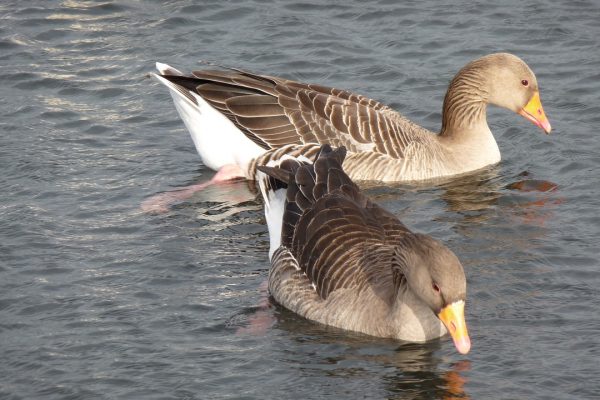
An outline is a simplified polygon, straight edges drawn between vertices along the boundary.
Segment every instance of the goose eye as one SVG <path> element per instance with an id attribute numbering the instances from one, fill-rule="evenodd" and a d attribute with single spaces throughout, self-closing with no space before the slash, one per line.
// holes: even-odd
<path id="1" fill-rule="evenodd" d="M 440 293 L 440 291 L 441 291 L 439 286 L 435 283 L 432 283 L 432 287 L 435 292 Z"/>
<path id="2" fill-rule="evenodd" d="M 522 85 L 527 87 L 529 84 L 528 80 L 524 79 L 521 81 Z"/>

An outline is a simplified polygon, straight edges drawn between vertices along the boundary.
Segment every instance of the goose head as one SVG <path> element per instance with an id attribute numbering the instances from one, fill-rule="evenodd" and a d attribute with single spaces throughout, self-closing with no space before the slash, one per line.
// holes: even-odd
<path id="1" fill-rule="evenodd" d="M 464 310 L 466 298 L 466 280 L 463 268 L 455 254 L 440 242 L 428 236 L 420 234 L 407 234 L 396 247 L 395 255 L 396 263 L 406 280 L 407 288 L 413 292 L 441 321 L 449 332 L 458 351 L 462 354 L 467 354 L 471 346 L 464 315 Z"/>
<path id="2" fill-rule="evenodd" d="M 509 109 L 523 116 L 542 129 L 548 134 L 551 130 L 551 126 L 546 116 L 541 103 L 538 84 L 536 77 L 527 64 L 518 57 L 508 53 L 492 54 L 485 59 L 490 64 L 490 68 L 488 82 L 490 86 L 490 97 L 488 101 L 492 104 Z"/>
<path id="3" fill-rule="evenodd" d="M 491 104 L 508 109 L 521 115 L 542 129 L 548 134 L 551 130 L 551 126 L 546 116 L 541 103 L 538 83 L 535 75 L 526 63 L 517 56 L 507 53 L 497 53 L 482 57 L 471 62 L 459 71 L 450 84 L 444 102 L 444 122 L 442 132 L 447 128 L 463 127 L 481 119 L 485 119 L 485 104 Z"/>

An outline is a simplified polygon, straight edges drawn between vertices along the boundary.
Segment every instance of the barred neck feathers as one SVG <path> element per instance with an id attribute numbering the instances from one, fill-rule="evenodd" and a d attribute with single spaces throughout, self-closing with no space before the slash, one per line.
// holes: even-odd
<path id="1" fill-rule="evenodd" d="M 487 129 L 486 112 L 486 107 L 490 96 L 487 87 L 486 65 L 488 60 L 485 57 L 474 61 L 465 66 L 453 79 L 450 84 L 444 100 L 442 120 L 441 136 L 446 137 L 455 135 L 465 132 L 481 129 L 483 124 Z"/>

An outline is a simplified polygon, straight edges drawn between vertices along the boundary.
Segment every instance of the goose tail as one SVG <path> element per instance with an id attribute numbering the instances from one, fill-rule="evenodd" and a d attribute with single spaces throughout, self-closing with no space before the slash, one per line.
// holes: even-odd
<path id="1" fill-rule="evenodd" d="M 153 77 L 168 88 L 176 108 L 190 134 L 196 149 L 205 165 L 214 170 L 218 170 L 227 165 L 237 165 L 247 174 L 248 168 L 252 160 L 264 153 L 266 150 L 247 138 L 245 134 L 230 120 L 223 114 L 212 106 L 193 89 L 200 83 L 197 79 L 191 76 L 186 76 L 178 70 L 166 64 L 157 62 L 156 67 L 159 73 L 152 73 Z M 246 175 L 249 180 L 253 178 Z"/>
<path id="2" fill-rule="evenodd" d="M 296 158 L 288 156 L 276 161 L 271 161 L 265 166 L 257 166 L 257 180 L 265 205 L 265 212 L 270 238 L 270 258 L 281 244 L 288 245 L 293 235 L 293 231 L 300 217 L 315 204 L 323 196 L 336 190 L 358 190 L 356 186 L 344 172 L 341 166 L 346 154 L 346 147 L 340 147 L 334 150 L 328 145 L 323 145 L 315 157 L 314 162 L 302 156 Z"/>

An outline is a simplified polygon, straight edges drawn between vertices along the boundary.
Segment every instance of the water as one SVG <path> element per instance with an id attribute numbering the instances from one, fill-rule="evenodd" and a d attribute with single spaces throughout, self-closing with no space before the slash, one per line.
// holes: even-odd
<path id="1" fill-rule="evenodd" d="M 314 1 L 99 2 L 68 0 L 60 2 L 4 0 L 0 5 L 0 187 L 0 399 L 133 398 L 153 399 L 372 398 L 573 399 L 598 397 L 600 344 L 599 245 L 600 81 L 600 6 L 594 1 L 477 3 L 424 1 L 336 1 L 330 7 Z M 274 75 L 350 89 L 388 103 L 429 128 L 439 130 L 441 105 L 446 85 L 455 72 L 473 58 L 495 51 L 511 51 L 523 57 L 537 73 L 545 109 L 554 129 L 548 137 L 524 119 L 505 110 L 491 109 L 488 117 L 504 157 L 502 163 L 483 172 L 433 187 L 371 186 L 367 192 L 413 228 L 443 240 L 461 257 L 469 284 L 467 315 L 473 346 L 471 354 L 459 356 L 448 339 L 417 346 L 376 339 L 318 326 L 277 307 L 264 308 L 268 239 L 259 202 L 243 181 L 207 190 L 160 216 L 140 213 L 140 202 L 157 193 L 211 178 L 201 163 L 165 89 L 146 76 L 158 60 L 185 70 L 196 68 L 202 59 Z M 263 334 L 246 331 L 258 315 L 275 321 Z"/>

